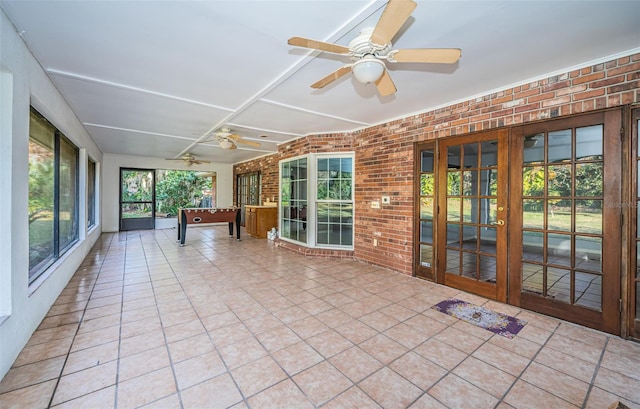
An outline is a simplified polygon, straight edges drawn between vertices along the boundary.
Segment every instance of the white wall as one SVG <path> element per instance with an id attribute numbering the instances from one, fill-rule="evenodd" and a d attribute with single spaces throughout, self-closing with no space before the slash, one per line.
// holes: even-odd
<path id="1" fill-rule="evenodd" d="M 180 161 L 169 161 L 159 158 L 149 158 L 129 156 L 105 154 L 103 159 L 102 176 L 102 231 L 107 232 L 117 232 L 119 228 L 119 173 L 121 167 L 148 169 L 170 169 L 204 171 L 216 173 L 217 190 L 216 195 L 218 208 L 229 207 L 233 205 L 233 165 L 217 163 L 186 166 Z"/>
<path id="2" fill-rule="evenodd" d="M 90 157 L 99 164 L 102 160 L 102 154 L 38 63 L 26 47 L 5 14 L 0 9 L 0 103 L 0 209 L 3 215 L 2 234 L 2 244 L 0 248 L 0 323 L 0 379 L 6 374 L 17 356 L 100 235 L 101 225 L 87 232 L 84 217 L 80 223 L 80 241 L 48 270 L 37 282 L 29 286 L 28 281 L 29 233 L 28 218 L 28 148 L 29 108 L 31 104 L 81 149 L 81 158 Z M 85 214 L 86 192 L 80 191 L 80 214 Z M 86 162 L 80 164 L 80 176 L 86 176 Z"/>

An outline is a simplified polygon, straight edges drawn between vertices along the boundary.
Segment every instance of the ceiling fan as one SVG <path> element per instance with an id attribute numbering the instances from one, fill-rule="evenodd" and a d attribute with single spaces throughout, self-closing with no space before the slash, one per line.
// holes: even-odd
<path id="1" fill-rule="evenodd" d="M 187 166 L 192 166 L 190 165 L 196 164 L 211 163 L 210 161 L 195 159 L 197 158 L 193 155 L 189 153 L 188 153 L 179 158 L 165 158 L 166 160 L 170 160 L 177 161 L 181 160 L 185 162 Z"/>
<path id="2" fill-rule="evenodd" d="M 232 132 L 232 130 L 226 127 L 224 127 L 210 135 L 217 138 L 220 148 L 227 150 L 232 150 L 237 149 L 237 144 L 242 144 L 254 147 L 260 147 L 260 142 L 251 141 L 244 139 L 238 134 Z M 208 142 L 210 140 L 204 139 L 206 140 L 200 141 L 200 143 Z"/>
<path id="3" fill-rule="evenodd" d="M 374 28 L 364 28 L 359 35 L 350 42 L 348 47 L 299 37 L 293 37 L 288 40 L 288 44 L 347 56 L 354 62 L 344 66 L 311 85 L 312 88 L 322 88 L 352 71 L 355 78 L 363 84 L 374 82 L 381 96 L 393 95 L 397 90 L 386 68 L 385 61 L 392 63 L 454 63 L 461 57 L 461 50 L 457 48 L 430 49 L 392 49 L 391 41 L 411 14 L 418 4 L 412 0 L 389 0 L 379 20 Z"/>

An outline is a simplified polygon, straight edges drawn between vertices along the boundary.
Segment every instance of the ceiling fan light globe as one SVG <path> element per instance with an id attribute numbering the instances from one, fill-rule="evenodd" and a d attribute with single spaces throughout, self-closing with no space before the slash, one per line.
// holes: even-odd
<path id="1" fill-rule="evenodd" d="M 220 141 L 219 145 L 222 149 L 227 150 L 231 149 L 233 147 L 233 143 L 230 141 L 226 139 Z"/>
<path id="2" fill-rule="evenodd" d="M 364 58 L 360 60 L 355 62 L 352 67 L 352 71 L 356 80 L 364 84 L 368 83 L 375 82 L 384 74 L 385 66 L 383 62 L 373 57 L 370 58 Z"/>
<path id="3" fill-rule="evenodd" d="M 537 144 L 537 139 L 527 137 L 529 138 L 525 138 L 524 143 L 524 147 L 527 148 L 532 148 L 536 146 Z"/>

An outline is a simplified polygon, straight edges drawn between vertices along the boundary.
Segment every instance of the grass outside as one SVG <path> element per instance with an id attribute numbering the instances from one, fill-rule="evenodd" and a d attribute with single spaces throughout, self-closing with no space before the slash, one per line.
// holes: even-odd
<path id="1" fill-rule="evenodd" d="M 577 233 L 602 234 L 602 213 L 590 212 L 576 212 L 575 231 Z M 550 230 L 564 231 L 568 232 L 572 231 L 572 224 L 571 212 L 561 211 L 555 211 L 547 217 L 547 229 Z M 544 212 L 530 211 L 525 211 L 523 214 L 523 227 L 531 229 L 544 229 Z"/>

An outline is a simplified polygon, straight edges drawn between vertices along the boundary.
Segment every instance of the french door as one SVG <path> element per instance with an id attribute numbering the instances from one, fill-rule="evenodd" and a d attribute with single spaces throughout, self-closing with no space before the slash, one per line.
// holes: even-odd
<path id="1" fill-rule="evenodd" d="M 260 172 L 250 172 L 252 173 L 241 174 L 237 176 L 236 182 L 237 190 L 236 205 L 240 207 L 241 221 L 241 225 L 245 227 L 245 206 L 250 205 L 261 205 L 260 201 L 261 193 L 261 179 Z"/>
<path id="2" fill-rule="evenodd" d="M 416 214 L 415 275 L 455 288 L 615 334 L 620 334 L 622 231 L 622 159 L 623 145 L 620 135 L 622 120 L 621 109 L 601 112 L 498 130 L 423 142 L 416 145 Z M 635 279 L 633 285 L 640 289 L 640 279 Z"/>
<path id="3" fill-rule="evenodd" d="M 617 110 L 514 128 L 513 139 L 515 169 L 511 176 L 512 196 L 512 238 L 510 272 L 510 301 L 516 305 L 618 335 L 620 328 L 621 236 L 621 180 L 622 145 L 620 136 L 621 112 Z"/>
<path id="4" fill-rule="evenodd" d="M 438 243 L 436 281 L 445 285 L 468 291 L 503 302 L 507 302 L 507 235 L 508 213 L 507 188 L 508 130 L 501 130 L 460 137 L 443 139 L 439 145 L 437 203 L 438 210 L 436 239 Z"/>

